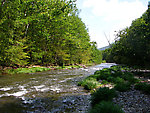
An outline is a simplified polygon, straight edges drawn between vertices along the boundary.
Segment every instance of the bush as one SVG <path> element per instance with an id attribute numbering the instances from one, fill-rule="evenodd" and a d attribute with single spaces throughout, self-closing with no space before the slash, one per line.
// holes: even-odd
<path id="1" fill-rule="evenodd" d="M 9 74 L 15 74 L 18 73 L 16 74 L 27 73 L 32 73 L 39 72 L 46 71 L 50 70 L 50 68 L 42 67 L 33 67 L 31 68 L 22 68 L 12 69 L 5 71 Z"/>
<path id="2" fill-rule="evenodd" d="M 119 77 L 118 77 L 114 79 L 113 83 L 119 84 L 120 83 L 124 83 L 125 81 L 125 80 Z"/>
<path id="3" fill-rule="evenodd" d="M 121 78 L 123 78 L 125 80 L 131 80 L 129 79 L 134 78 L 134 75 L 132 73 L 128 72 L 124 72 L 121 76 Z"/>
<path id="4" fill-rule="evenodd" d="M 113 71 L 112 76 L 115 77 L 120 77 L 123 73 L 120 71 Z"/>
<path id="5" fill-rule="evenodd" d="M 90 110 L 90 113 L 124 113 L 119 106 L 112 103 L 112 102 L 107 101 L 103 101 L 101 102 L 94 107 L 94 108 Z"/>
<path id="6" fill-rule="evenodd" d="M 135 85 L 135 89 L 143 91 L 145 93 L 150 94 L 150 84 L 144 83 L 138 83 Z"/>
<path id="7" fill-rule="evenodd" d="M 135 85 L 135 89 L 139 90 L 143 90 L 146 86 L 147 88 L 147 84 L 145 83 L 138 83 Z"/>
<path id="8" fill-rule="evenodd" d="M 97 80 L 107 80 L 108 77 L 112 75 L 111 74 L 110 70 L 106 69 L 102 69 L 104 70 L 101 70 L 95 73 L 99 76 L 97 76 Z"/>
<path id="9" fill-rule="evenodd" d="M 128 81 L 132 84 L 138 83 L 140 80 L 136 78 L 130 78 Z"/>
<path id="10" fill-rule="evenodd" d="M 110 76 L 107 78 L 108 83 L 109 82 L 113 82 L 114 81 L 114 77 Z"/>
<path id="11" fill-rule="evenodd" d="M 99 75 L 95 74 L 93 75 L 91 75 L 87 77 L 88 79 L 88 77 L 93 78 L 95 78 L 97 81 L 99 77 Z"/>
<path id="12" fill-rule="evenodd" d="M 88 82 L 84 85 L 84 89 L 89 90 L 95 89 L 99 86 L 101 86 L 96 82 L 98 81 L 86 81 Z"/>
<path id="13" fill-rule="evenodd" d="M 109 68 L 115 71 L 121 71 L 122 66 L 116 65 L 118 66 L 113 66 Z"/>
<path id="14" fill-rule="evenodd" d="M 91 89 L 97 88 L 101 85 L 96 79 L 91 77 L 87 77 L 87 78 L 78 83 L 78 86 L 83 86 L 85 88 L 83 89 L 89 90 L 93 90 Z"/>
<path id="15" fill-rule="evenodd" d="M 98 76 L 97 79 L 98 80 L 107 80 L 107 78 L 111 75 L 109 75 L 102 74 Z"/>
<path id="16" fill-rule="evenodd" d="M 108 84 L 109 84 L 109 82 L 105 80 L 104 81 L 103 79 L 101 83 L 105 85 Z"/>
<path id="17" fill-rule="evenodd" d="M 124 92 L 130 89 L 131 84 L 127 82 L 128 83 L 123 82 L 125 83 L 118 83 L 115 87 L 115 89 L 119 91 Z"/>
<path id="18" fill-rule="evenodd" d="M 102 70 L 98 70 L 94 72 L 94 75 L 99 75 L 101 71 Z"/>
<path id="19" fill-rule="evenodd" d="M 102 88 L 100 88 L 95 92 L 92 94 L 91 99 L 91 105 L 93 106 L 97 104 L 102 101 L 111 101 L 116 95 L 117 97 L 117 94 L 115 90 L 116 89 L 110 89 L 106 87 Z"/>
<path id="20" fill-rule="evenodd" d="M 119 77 L 115 77 L 109 76 L 107 79 L 108 82 L 111 82 L 116 84 L 120 83 L 125 82 L 125 80 Z"/>

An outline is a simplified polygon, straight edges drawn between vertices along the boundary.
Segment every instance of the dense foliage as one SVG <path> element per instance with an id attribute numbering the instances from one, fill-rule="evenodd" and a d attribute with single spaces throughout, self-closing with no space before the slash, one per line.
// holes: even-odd
<path id="1" fill-rule="evenodd" d="M 78 83 L 78 86 L 82 86 L 85 88 L 83 89 L 90 90 L 95 89 L 101 86 L 101 85 L 97 80 L 97 79 L 91 76 L 88 77 Z"/>
<path id="2" fill-rule="evenodd" d="M 105 101 L 101 101 L 100 103 L 93 107 L 93 109 L 91 109 L 89 113 L 124 113 L 122 109 L 117 105 L 116 106 L 113 102 Z"/>
<path id="3" fill-rule="evenodd" d="M 60 65 L 80 63 L 86 63 L 90 62 L 99 63 L 101 62 L 101 53 L 96 47 L 96 43 L 90 41 L 88 30 L 85 25 L 79 17 L 78 14 L 78 10 L 75 3 L 75 0 L 1 0 L 0 5 L 0 46 L 0 66 L 23 66 L 31 64 L 49 65 L 53 64 L 56 65 Z"/>
<path id="4" fill-rule="evenodd" d="M 106 85 L 110 85 L 116 89 L 117 90 L 123 92 L 129 90 L 132 84 L 135 84 L 139 82 L 140 80 L 134 77 L 134 75 L 130 72 L 126 72 L 130 69 L 129 68 L 121 66 L 113 66 L 109 68 L 105 68 L 101 70 L 96 71 L 94 74 L 95 75 L 91 75 L 87 77 L 78 83 L 79 86 L 83 86 L 86 89 L 93 91 L 98 88 L 101 87 L 105 87 Z"/>
<path id="5" fill-rule="evenodd" d="M 145 67 L 149 66 L 150 58 L 150 7 L 141 17 L 133 21 L 130 27 L 122 30 L 117 34 L 117 38 L 118 38 L 114 44 L 112 44 L 112 47 L 106 50 L 105 49 L 104 55 L 104 59 L 105 59 L 109 62 L 114 62 L 124 64 L 132 65 L 145 66 Z"/>
<path id="6" fill-rule="evenodd" d="M 117 94 L 115 90 L 113 89 L 109 89 L 108 87 L 105 87 L 97 89 L 97 91 L 92 94 L 91 99 L 91 105 L 94 106 L 100 102 L 103 101 L 112 101 L 113 98 L 117 96 Z"/>
<path id="7" fill-rule="evenodd" d="M 146 83 L 138 83 L 135 85 L 135 89 L 143 91 L 145 93 L 150 94 L 150 84 Z"/>

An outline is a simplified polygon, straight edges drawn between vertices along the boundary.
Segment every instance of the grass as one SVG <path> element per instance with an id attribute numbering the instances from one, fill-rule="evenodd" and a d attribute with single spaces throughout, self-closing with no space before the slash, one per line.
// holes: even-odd
<path id="1" fill-rule="evenodd" d="M 139 81 L 138 79 L 134 78 L 134 75 L 132 73 L 128 72 L 124 72 L 121 70 L 128 70 L 130 69 L 123 67 L 122 69 L 121 66 L 114 66 L 110 68 L 108 68 L 101 70 L 95 72 L 94 75 L 96 75 L 98 81 L 99 80 L 106 80 L 106 81 L 114 83 L 114 84 L 123 83 L 126 81 L 130 82 L 132 84 L 138 83 Z"/>
<path id="2" fill-rule="evenodd" d="M 78 65 L 71 65 L 69 66 L 57 66 L 54 68 L 59 69 L 69 69 L 78 68 L 82 68 L 82 66 Z"/>
<path id="3" fill-rule="evenodd" d="M 124 92 L 130 90 L 131 84 L 128 82 L 122 82 L 124 83 L 120 83 L 116 84 L 115 89 L 121 92 Z"/>
<path id="4" fill-rule="evenodd" d="M 28 73 L 32 73 L 39 72 L 46 71 L 50 70 L 50 68 L 42 67 L 33 67 L 31 68 L 22 68 L 12 69 L 6 70 L 5 69 L 6 73 L 11 74 L 19 74 Z"/>
<path id="5" fill-rule="evenodd" d="M 33 73 L 38 72 L 47 71 L 51 70 L 51 68 L 43 67 L 32 67 L 30 68 L 23 68 L 11 69 L 7 69 L 3 72 L 5 73 L 12 74 L 22 74 L 25 73 L 23 74 L 29 73 Z M 80 68 L 83 66 L 77 65 L 73 65 L 69 66 L 56 66 L 52 68 L 59 69 L 71 69 L 76 68 Z"/>
<path id="6" fill-rule="evenodd" d="M 124 72 L 121 76 L 124 80 L 128 81 L 132 84 L 138 83 L 139 81 L 139 79 L 134 78 L 134 76 L 132 73 L 128 72 Z"/>
<path id="7" fill-rule="evenodd" d="M 111 71 L 108 69 L 104 69 L 102 70 L 97 71 L 93 74 L 96 75 L 97 75 L 97 80 L 107 80 L 107 78 L 111 75 Z"/>
<path id="8" fill-rule="evenodd" d="M 91 109 L 89 113 L 124 113 L 121 108 L 117 105 L 116 105 L 112 102 L 107 101 L 103 101 L 97 104 L 97 105 L 92 108 L 94 109 Z"/>
<path id="9" fill-rule="evenodd" d="M 102 82 L 101 83 L 105 85 L 110 84 L 107 80 L 102 80 Z"/>
<path id="10" fill-rule="evenodd" d="M 102 87 L 104 88 L 99 88 L 97 91 L 92 94 L 91 99 L 91 105 L 94 106 L 100 102 L 103 101 L 111 101 L 115 96 L 116 98 L 117 94 L 115 90 L 116 89 L 110 89 L 106 87 Z"/>
<path id="11" fill-rule="evenodd" d="M 83 89 L 90 90 L 95 89 L 99 87 L 100 86 L 102 85 L 96 80 L 97 79 L 92 77 L 88 77 L 82 81 L 78 83 L 78 86 L 83 86 L 85 88 Z"/>
<path id="12" fill-rule="evenodd" d="M 150 94 L 150 84 L 144 83 L 138 83 L 135 85 L 135 89 L 142 91 L 147 94 Z"/>
<path id="13" fill-rule="evenodd" d="M 95 75 L 91 75 L 80 82 L 79 81 L 78 85 L 82 86 L 86 89 L 90 90 L 98 88 L 98 85 L 99 87 L 101 83 L 101 86 L 108 84 L 114 84 L 115 86 L 118 91 L 126 91 L 130 89 L 130 85 L 133 84 L 138 83 L 139 81 L 138 79 L 134 78 L 134 75 L 133 74 L 129 72 L 123 71 L 121 70 L 128 70 L 130 69 L 125 67 L 119 66 L 112 66 L 114 67 L 107 68 L 100 70 L 97 71 L 93 74 Z M 127 83 L 129 84 L 126 84 Z"/>

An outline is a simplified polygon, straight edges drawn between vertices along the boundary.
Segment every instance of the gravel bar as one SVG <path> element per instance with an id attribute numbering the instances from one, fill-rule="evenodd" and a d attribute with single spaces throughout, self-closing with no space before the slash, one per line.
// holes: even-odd
<path id="1" fill-rule="evenodd" d="M 118 97 L 114 98 L 113 101 L 115 103 L 122 107 L 122 110 L 126 113 L 150 113 L 150 95 L 147 95 L 143 93 L 140 91 L 134 89 L 134 86 L 132 86 L 130 90 L 126 92 L 117 92 L 119 93 Z"/>

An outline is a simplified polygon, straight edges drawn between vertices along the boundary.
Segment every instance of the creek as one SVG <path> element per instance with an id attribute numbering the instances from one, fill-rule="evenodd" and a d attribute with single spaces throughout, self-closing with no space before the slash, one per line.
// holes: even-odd
<path id="1" fill-rule="evenodd" d="M 69 69 L 59 70 L 53 70 L 44 72 L 32 73 L 28 74 L 4 75 L 0 75 L 0 113 L 83 113 L 87 112 L 90 107 L 90 93 L 85 90 L 81 87 L 77 86 L 77 83 L 83 79 L 84 78 L 92 74 L 97 70 L 103 69 L 104 68 L 108 68 L 113 65 L 116 65 L 112 63 L 102 63 L 102 64 L 94 66 L 89 67 L 85 69 L 84 68 L 67 70 Z"/>

